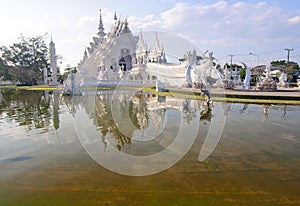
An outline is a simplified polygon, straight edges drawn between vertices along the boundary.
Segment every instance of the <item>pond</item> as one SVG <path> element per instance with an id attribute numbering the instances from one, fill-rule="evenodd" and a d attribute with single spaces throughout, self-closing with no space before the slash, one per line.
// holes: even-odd
<path id="1" fill-rule="evenodd" d="M 102 90 L 86 92 L 83 96 L 62 96 L 59 91 L 34 91 L 2 89 L 0 99 L 0 205 L 300 205 L 300 106 L 294 105 L 250 104 L 216 102 L 209 108 L 205 101 L 171 96 L 161 96 L 138 90 Z"/>

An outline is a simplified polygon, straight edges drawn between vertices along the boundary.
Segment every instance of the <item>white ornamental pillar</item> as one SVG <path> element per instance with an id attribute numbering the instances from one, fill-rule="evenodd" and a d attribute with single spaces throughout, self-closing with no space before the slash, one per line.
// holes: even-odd
<path id="1" fill-rule="evenodd" d="M 57 58 L 55 49 L 55 45 L 51 37 L 51 41 L 49 45 L 50 55 L 50 65 L 52 72 L 52 82 L 50 82 L 50 85 L 56 86 L 58 85 L 57 78 Z"/>

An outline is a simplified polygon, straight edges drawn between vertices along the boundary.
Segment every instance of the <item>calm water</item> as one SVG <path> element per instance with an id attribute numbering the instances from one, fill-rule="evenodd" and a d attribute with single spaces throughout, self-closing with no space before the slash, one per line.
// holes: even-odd
<path id="1" fill-rule="evenodd" d="M 213 108 L 209 109 L 199 100 L 183 99 L 156 95 L 139 91 L 105 91 L 89 92 L 82 96 L 71 97 L 61 96 L 58 92 L 13 90 L 1 90 L 0 101 L 0 205 L 300 205 L 300 106 L 220 103 L 215 101 Z"/>

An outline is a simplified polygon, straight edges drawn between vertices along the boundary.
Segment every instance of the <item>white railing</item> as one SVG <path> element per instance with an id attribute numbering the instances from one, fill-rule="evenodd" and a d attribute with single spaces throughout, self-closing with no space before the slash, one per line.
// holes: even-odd
<path id="1" fill-rule="evenodd" d="M 146 87 L 151 86 L 155 86 L 156 84 L 156 80 L 102 80 L 98 81 L 98 87 L 113 86 L 126 86 L 130 87 L 131 86 L 133 87 L 138 86 L 142 86 Z"/>
<path id="2" fill-rule="evenodd" d="M 20 84 L 20 82 L 12 81 L 8 80 L 6 81 L 0 81 L 0 85 L 2 86 L 11 85 L 15 85 Z"/>

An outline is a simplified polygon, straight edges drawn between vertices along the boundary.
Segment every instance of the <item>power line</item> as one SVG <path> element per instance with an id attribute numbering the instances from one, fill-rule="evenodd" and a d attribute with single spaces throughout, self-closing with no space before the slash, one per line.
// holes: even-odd
<path id="1" fill-rule="evenodd" d="M 229 55 L 231 58 L 231 67 L 232 65 L 232 58 L 236 55 L 230 54 Z"/>
<path id="2" fill-rule="evenodd" d="M 287 57 L 287 62 L 291 61 L 290 60 L 290 52 L 295 50 L 290 48 L 285 48 L 285 52 L 286 50 L 288 52 Z"/>

